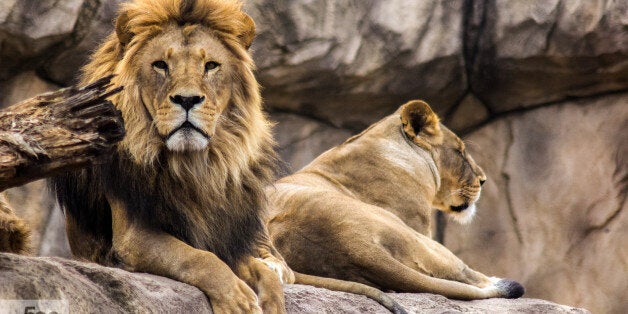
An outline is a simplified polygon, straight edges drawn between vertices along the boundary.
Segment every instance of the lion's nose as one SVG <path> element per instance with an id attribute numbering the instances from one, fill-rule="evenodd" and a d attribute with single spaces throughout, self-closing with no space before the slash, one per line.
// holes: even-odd
<path id="1" fill-rule="evenodd" d="M 179 105 L 185 109 L 187 111 L 188 111 L 198 104 L 202 103 L 206 97 L 202 96 L 188 96 L 176 95 L 174 96 L 170 96 L 170 100 L 174 103 Z"/>
<path id="2" fill-rule="evenodd" d="M 481 187 L 486 181 L 486 180 L 487 179 L 483 178 L 479 180 L 479 181 Z"/>

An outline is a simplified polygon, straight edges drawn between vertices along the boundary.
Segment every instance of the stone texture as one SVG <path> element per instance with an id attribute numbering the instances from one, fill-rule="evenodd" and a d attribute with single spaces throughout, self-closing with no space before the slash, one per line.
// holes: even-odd
<path id="1" fill-rule="evenodd" d="M 211 313 L 210 304 L 201 291 L 191 286 L 165 278 L 148 274 L 130 273 L 122 270 L 104 267 L 90 263 L 85 263 L 56 258 L 36 258 L 0 253 L 0 277 L 4 279 L 0 289 L 0 299 L 48 299 L 67 300 L 71 313 L 99 312 L 104 313 L 154 312 L 165 313 Z M 544 312 L 559 313 L 587 313 L 586 310 L 573 308 L 535 299 L 520 299 L 512 300 L 500 299 L 482 300 L 469 302 L 449 300 L 441 296 L 428 294 L 389 294 L 412 313 L 444 313 L 478 312 L 540 313 Z M 376 302 L 362 296 L 299 285 L 287 285 L 285 289 L 286 297 L 286 308 L 288 313 L 389 313 Z"/>
<path id="2" fill-rule="evenodd" d="M 270 118 L 277 123 L 274 131 L 275 137 L 279 145 L 279 153 L 283 162 L 282 169 L 290 173 L 301 168 L 329 148 L 341 143 L 351 135 L 349 131 L 298 115 L 286 113 L 273 113 Z"/>
<path id="3" fill-rule="evenodd" d="M 526 296 L 542 298 L 576 306 L 583 306 L 595 313 L 623 313 L 628 307 L 626 279 L 624 275 L 628 269 L 628 158 L 628 93 L 600 98 L 575 101 L 536 110 L 498 120 L 468 135 L 469 147 L 475 159 L 486 171 L 488 178 L 479 206 L 478 216 L 468 227 L 449 222 L 445 233 L 445 244 L 470 266 L 484 273 L 515 278 L 526 287 Z"/>
<path id="4" fill-rule="evenodd" d="M 0 82 L 0 102 L 0 108 L 6 107 L 39 94 L 59 89 L 60 87 L 43 80 L 33 71 L 27 71 L 20 74 L 5 82 Z"/>
<path id="5" fill-rule="evenodd" d="M 265 88 L 264 94 L 267 104 L 272 107 L 308 115 L 328 121 L 335 126 L 345 126 L 355 130 L 360 129 L 395 109 L 401 102 L 414 98 L 422 98 L 433 103 L 442 112 L 454 105 L 462 96 L 466 88 L 466 79 L 461 38 L 463 1 L 421 1 L 405 0 L 383 1 L 336 1 L 326 0 L 304 1 L 280 1 L 254 0 L 247 3 L 246 9 L 257 23 L 259 34 L 253 45 L 254 53 L 260 71 L 258 77 Z"/>
<path id="6" fill-rule="evenodd" d="M 42 66 L 42 73 L 54 82 L 65 85 L 68 85 L 77 83 L 78 71 L 86 61 L 90 54 L 105 37 L 110 33 L 113 28 L 113 21 L 117 12 L 118 5 L 125 0 L 112 0 L 102 1 L 86 0 L 81 13 L 76 23 L 75 30 L 72 37 L 63 43 L 63 46 L 58 49 L 59 52 L 52 58 L 46 58 Z"/>
<path id="7" fill-rule="evenodd" d="M 471 93 L 468 93 L 465 97 L 450 115 L 446 116 L 443 122 L 452 130 L 455 132 L 464 132 L 470 128 L 472 128 L 485 121 L 489 118 L 489 112 L 485 105 Z"/>
<path id="8" fill-rule="evenodd" d="M 523 107 L 536 105 L 576 96 L 584 96 L 625 89 L 628 85 L 628 2 L 607 0 L 541 0 L 523 1 L 475 0 L 472 5 L 467 33 L 467 54 L 471 75 L 470 81 L 473 92 L 494 111 L 501 112 Z"/>
<path id="9" fill-rule="evenodd" d="M 83 0 L 60 0 L 26 1 L 9 0 L 3 2 L 0 6 L 0 50 L 0 79 L 6 79 L 13 74 L 16 70 L 24 67 L 28 68 L 35 65 L 31 64 L 42 54 L 50 53 L 52 49 L 70 38 L 84 2 Z"/>
<path id="10" fill-rule="evenodd" d="M 146 274 L 129 273 L 118 269 L 107 268 L 91 263 L 84 263 L 55 258 L 34 258 L 0 253 L 0 275 L 3 283 L 0 287 L 0 299 L 37 299 L 68 300 L 71 313 L 127 313 L 132 312 L 189 313 L 203 311 L 208 312 L 209 301 L 202 292 L 194 287 L 165 278 Z"/>

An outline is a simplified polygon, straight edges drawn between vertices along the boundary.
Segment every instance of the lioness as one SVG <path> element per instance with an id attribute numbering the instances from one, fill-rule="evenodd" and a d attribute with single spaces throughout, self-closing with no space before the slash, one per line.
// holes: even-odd
<path id="1" fill-rule="evenodd" d="M 51 181 L 58 199 L 65 211 L 67 231 L 72 251 L 77 257 L 134 271 L 147 272 L 172 278 L 198 287 L 208 296 L 215 313 L 285 313 L 282 285 L 278 277 L 264 262 L 269 259 L 288 282 L 294 280 L 291 271 L 282 265 L 282 259 L 271 256 L 272 250 L 261 216 L 267 205 L 264 188 L 273 178 L 276 156 L 269 123 L 262 110 L 259 86 L 253 74 L 254 65 L 248 50 L 255 34 L 255 23 L 241 9 L 240 0 L 135 0 L 122 3 L 114 31 L 94 54 L 84 69 L 82 80 L 86 82 L 115 73 L 114 84 L 124 86 L 124 91 L 110 98 L 123 115 L 127 134 L 107 163 L 92 168 L 57 177 Z"/>
<path id="2" fill-rule="evenodd" d="M 478 299 L 495 297 L 518 298 L 525 292 L 521 285 L 508 279 L 491 278 L 471 269 L 446 248 L 430 238 L 432 207 L 450 214 L 459 221 L 468 221 L 473 215 L 485 176 L 482 170 L 465 150 L 465 145 L 457 136 L 441 124 L 438 117 L 424 101 L 411 101 L 402 106 L 394 113 L 338 146 L 327 151 L 301 170 L 276 182 L 274 187 L 267 190 L 273 209 L 268 225 L 272 240 L 291 268 L 297 272 L 358 282 L 382 289 L 403 292 L 431 292 L 458 299 Z"/>

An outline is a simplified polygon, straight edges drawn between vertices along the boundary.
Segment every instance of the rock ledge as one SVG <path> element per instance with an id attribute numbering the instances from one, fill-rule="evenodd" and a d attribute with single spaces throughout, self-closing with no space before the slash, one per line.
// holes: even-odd
<path id="1" fill-rule="evenodd" d="M 104 267 L 91 263 L 86 263 L 52 257 L 28 257 L 11 254 L 0 254 L 0 277 L 3 283 L 0 287 L 0 300 L 32 299 L 67 300 L 72 313 L 95 312 L 113 313 L 124 312 L 160 312 L 171 313 L 210 312 L 210 305 L 206 297 L 197 288 L 165 278 L 148 274 L 132 273 L 117 269 Z M 487 312 L 498 313 L 589 313 L 585 310 L 574 308 L 536 299 L 521 299 L 513 300 L 497 299 L 470 301 L 450 300 L 439 295 L 425 294 L 393 293 L 393 297 L 411 313 L 483 313 Z M 388 313 L 385 309 L 375 302 L 363 296 L 300 285 L 285 286 L 287 313 Z"/>

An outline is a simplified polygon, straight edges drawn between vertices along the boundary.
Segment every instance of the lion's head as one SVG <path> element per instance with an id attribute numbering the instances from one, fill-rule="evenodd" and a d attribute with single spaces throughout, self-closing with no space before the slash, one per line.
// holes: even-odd
<path id="1" fill-rule="evenodd" d="M 484 172 L 467 152 L 463 141 L 451 131 L 441 124 L 438 117 L 424 101 L 412 101 L 401 107 L 401 118 L 404 134 L 418 146 L 431 154 L 437 169 L 434 174 L 439 176 L 440 184 L 432 206 L 449 214 L 459 222 L 469 222 L 475 212 L 475 202 L 479 199 L 482 185 L 486 180 Z"/>
<path id="2" fill-rule="evenodd" d="M 255 26 L 251 18 L 241 11 L 241 3 L 237 1 L 195 0 L 162 1 L 137 0 L 122 4 L 116 23 L 116 30 L 93 56 L 90 64 L 85 67 L 83 81 L 89 81 L 100 76 L 113 73 L 117 75 L 114 82 L 125 87 L 125 91 L 112 99 L 122 112 L 127 130 L 127 137 L 119 144 L 140 164 L 151 164 L 161 154 L 172 156 L 194 156 L 221 155 L 220 150 L 227 149 L 230 142 L 245 142 L 249 156 L 255 156 L 261 143 L 255 139 L 270 138 L 268 123 L 262 116 L 258 84 L 253 75 L 254 65 L 248 51 L 255 32 Z"/>

